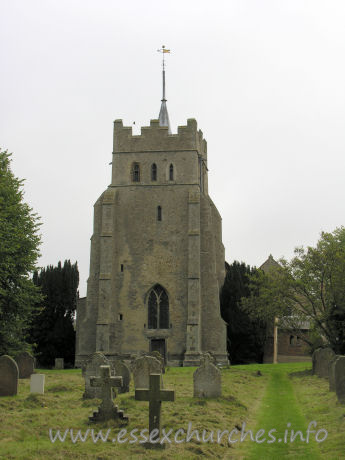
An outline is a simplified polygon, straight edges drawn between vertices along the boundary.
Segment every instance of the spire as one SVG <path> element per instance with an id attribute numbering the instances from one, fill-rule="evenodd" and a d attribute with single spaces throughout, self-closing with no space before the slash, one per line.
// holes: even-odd
<path id="1" fill-rule="evenodd" d="M 161 49 L 157 50 L 157 51 L 162 53 L 163 57 L 162 65 L 163 71 L 162 69 L 163 87 L 163 96 L 161 102 L 161 106 L 159 114 L 159 125 L 162 126 L 167 126 L 168 128 L 168 133 L 171 134 L 171 129 L 166 102 L 165 93 L 165 61 L 164 57 L 165 53 L 170 53 L 170 50 L 166 49 L 164 45 L 163 45 Z"/>

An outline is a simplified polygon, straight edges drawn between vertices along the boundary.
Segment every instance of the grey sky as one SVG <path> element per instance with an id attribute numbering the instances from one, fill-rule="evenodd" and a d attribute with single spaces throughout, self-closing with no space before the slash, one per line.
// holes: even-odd
<path id="1" fill-rule="evenodd" d="M 85 295 L 89 264 L 90 237 L 92 233 L 93 204 L 110 182 L 113 119 L 122 118 L 126 126 L 135 122 L 134 133 L 158 116 L 161 96 L 161 56 L 156 50 L 164 44 L 173 51 L 167 58 L 167 103 L 173 132 L 189 118 L 196 118 L 208 142 L 209 172 L 209 192 L 223 218 L 223 237 L 227 261 L 242 260 L 251 265 L 259 265 L 270 255 L 291 257 L 295 245 L 315 245 L 321 230 L 331 231 L 344 223 L 345 180 L 345 2 L 328 0 L 187 1 L 47 0 L 0 0 L 1 111 L 0 128 L 0 146 L 14 153 L 13 170 L 20 178 L 25 178 L 26 199 L 43 220 L 40 265 L 54 264 L 67 258 L 78 261 L 81 276 L 80 293 Z"/>

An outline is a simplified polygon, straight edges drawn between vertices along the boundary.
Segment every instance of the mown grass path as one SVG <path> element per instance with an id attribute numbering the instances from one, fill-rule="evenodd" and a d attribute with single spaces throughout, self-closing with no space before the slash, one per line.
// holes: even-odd
<path id="1" fill-rule="evenodd" d="M 256 418 L 257 422 L 254 432 L 254 437 L 260 429 L 264 429 L 265 433 L 258 440 L 266 439 L 265 442 L 260 443 L 245 441 L 245 459 L 271 459 L 292 458 L 316 460 L 320 458 L 314 432 L 309 436 L 309 443 L 301 441 L 299 435 L 291 443 L 291 432 L 301 431 L 305 440 L 309 422 L 302 413 L 297 403 L 294 390 L 294 387 L 288 374 L 292 370 L 296 371 L 296 365 L 292 366 L 288 364 L 280 364 L 263 367 L 263 372 L 270 372 L 270 377 L 264 397 L 258 410 Z M 270 433 L 276 438 L 275 442 L 266 443 L 274 439 L 268 436 L 268 432 L 273 429 L 277 430 Z M 319 438 L 323 438 L 322 432 Z"/>

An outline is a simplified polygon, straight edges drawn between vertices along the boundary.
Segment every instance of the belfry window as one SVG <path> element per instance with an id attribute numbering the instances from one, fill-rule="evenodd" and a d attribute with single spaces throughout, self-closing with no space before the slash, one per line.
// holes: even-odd
<path id="1" fill-rule="evenodd" d="M 174 168 L 173 164 L 170 164 L 169 169 L 169 180 L 172 180 L 170 181 L 174 180 Z"/>
<path id="2" fill-rule="evenodd" d="M 156 284 L 149 293 L 148 300 L 148 329 L 169 329 L 169 301 L 167 293 L 164 288 L 160 284 Z"/>
<path id="3" fill-rule="evenodd" d="M 132 181 L 135 182 L 140 182 L 140 165 L 138 163 L 134 163 L 132 167 Z"/>
<path id="4" fill-rule="evenodd" d="M 154 164 L 152 164 L 151 169 L 151 180 L 153 181 L 157 181 L 157 166 L 154 162 Z"/>
<path id="5" fill-rule="evenodd" d="M 161 206 L 158 206 L 157 209 L 157 219 L 158 221 L 162 221 L 162 210 Z"/>

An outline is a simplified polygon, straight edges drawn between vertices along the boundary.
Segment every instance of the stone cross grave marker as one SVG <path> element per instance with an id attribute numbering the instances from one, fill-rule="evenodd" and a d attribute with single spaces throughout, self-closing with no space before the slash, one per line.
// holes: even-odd
<path id="1" fill-rule="evenodd" d="M 0 396 L 13 396 L 17 394 L 18 390 L 18 384 L 19 372 L 17 364 L 11 357 L 7 355 L 0 356 Z"/>
<path id="2" fill-rule="evenodd" d="M 175 393 L 173 390 L 161 389 L 160 382 L 161 384 L 161 374 L 150 374 L 150 382 L 149 389 L 139 389 L 139 388 L 135 390 L 135 399 L 141 401 L 149 401 L 149 433 L 151 434 L 153 430 L 157 430 L 157 434 L 154 439 L 155 441 L 160 437 L 161 429 L 161 405 L 162 401 L 175 401 Z M 146 448 L 147 447 L 157 447 L 164 448 L 166 444 L 154 443 L 149 442 L 144 444 Z"/>
<path id="3" fill-rule="evenodd" d="M 114 405 L 113 398 L 113 387 L 118 387 L 122 386 L 122 377 L 118 376 L 111 376 L 110 371 L 110 365 L 100 365 L 100 377 L 90 377 L 90 383 L 92 387 L 101 387 L 101 397 L 102 401 L 100 407 L 98 408 L 98 412 L 94 412 L 93 416 L 89 417 L 90 421 L 103 421 L 113 419 L 117 420 L 128 421 L 128 418 L 124 416 L 123 411 L 119 411 L 117 406 Z"/>
<path id="4" fill-rule="evenodd" d="M 111 365 L 111 374 L 113 370 L 112 365 L 109 360 L 105 357 L 103 353 L 99 352 L 95 352 L 89 356 L 87 360 L 83 363 L 82 368 L 82 375 L 84 379 L 85 383 L 85 391 L 82 398 L 101 398 L 101 387 L 92 387 L 90 383 L 90 378 L 100 376 L 100 365 Z"/>

